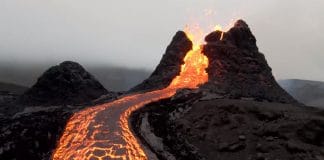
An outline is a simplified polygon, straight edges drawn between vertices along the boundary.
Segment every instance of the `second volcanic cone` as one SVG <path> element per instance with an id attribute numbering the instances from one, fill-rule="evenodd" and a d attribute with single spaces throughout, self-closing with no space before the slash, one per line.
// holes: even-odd
<path id="1" fill-rule="evenodd" d="M 223 33 L 218 30 L 207 35 L 205 39 L 207 43 L 204 47 L 203 52 L 208 58 L 210 63 L 207 69 L 207 72 L 209 76 L 209 81 L 203 87 L 204 89 L 225 95 L 229 98 L 249 97 L 258 100 L 265 100 L 273 102 L 290 103 L 297 103 L 297 101 L 279 86 L 273 76 L 270 68 L 263 54 L 259 52 L 258 48 L 256 44 L 256 39 L 248 26 L 243 20 L 238 20 L 232 28 L 228 31 Z"/>

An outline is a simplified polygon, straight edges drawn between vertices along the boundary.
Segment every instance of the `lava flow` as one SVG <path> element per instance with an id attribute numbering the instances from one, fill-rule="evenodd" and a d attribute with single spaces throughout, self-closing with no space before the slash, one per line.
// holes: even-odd
<path id="1" fill-rule="evenodd" d="M 202 54 L 201 43 L 197 42 L 193 34 L 186 32 L 187 35 L 194 44 L 192 50 L 187 53 L 184 59 L 184 63 L 181 67 L 181 71 L 179 75 L 173 79 L 169 86 L 164 89 L 138 94 L 125 96 L 112 102 L 88 108 L 76 113 L 70 118 L 54 152 L 51 159 L 58 160 L 95 160 L 120 159 L 124 160 L 139 159 L 156 159 L 155 155 L 153 154 L 140 143 L 133 134 L 128 120 L 131 113 L 141 107 L 151 102 L 170 97 L 175 94 L 177 89 L 186 88 L 194 88 L 201 84 L 205 83 L 208 79 L 208 74 L 204 71 L 208 66 L 208 60 L 206 56 Z"/>

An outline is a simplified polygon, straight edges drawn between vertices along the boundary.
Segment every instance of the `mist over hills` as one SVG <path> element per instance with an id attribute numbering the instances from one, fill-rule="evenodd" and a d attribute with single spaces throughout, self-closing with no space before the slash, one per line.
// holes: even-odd
<path id="1" fill-rule="evenodd" d="M 280 80 L 278 81 L 281 86 L 291 95 L 299 101 L 305 104 L 310 106 L 314 106 L 324 108 L 324 82 L 318 81 L 307 80 L 295 79 L 289 79 L 285 80 Z"/>
<path id="2" fill-rule="evenodd" d="M 129 89 L 142 81 L 150 75 L 151 71 L 143 69 L 130 68 L 110 65 L 101 65 L 96 66 L 94 65 L 92 66 L 84 66 L 90 73 L 94 75 L 97 80 L 107 89 L 113 91 L 125 91 Z M 14 84 L 16 85 L 25 86 L 25 89 L 32 86 L 37 80 L 42 73 L 49 68 L 53 64 L 20 64 L 0 63 L 0 82 Z M 24 89 L 20 90 L 19 89 L 19 93 L 23 91 Z M 0 86 L 3 90 L 5 87 Z"/>
<path id="3" fill-rule="evenodd" d="M 0 91 L 10 92 L 14 94 L 21 94 L 29 88 L 27 87 L 18 85 L 10 83 L 2 82 L 0 82 Z"/>
<path id="4" fill-rule="evenodd" d="M 126 91 L 140 83 L 150 75 L 152 71 L 143 69 L 138 69 L 109 65 L 101 65 L 96 66 L 85 66 L 86 69 L 97 78 L 100 83 L 107 89 L 113 91 Z M 33 85 L 37 80 L 42 73 L 52 65 L 48 64 L 20 64 L 0 63 L 0 87 L 1 91 L 9 91 L 16 94 L 20 94 Z M 297 100 L 307 105 L 319 107 L 324 107 L 324 82 L 308 80 L 294 79 L 286 79 L 282 80 L 278 80 L 278 82 L 283 89 L 284 89 Z"/>

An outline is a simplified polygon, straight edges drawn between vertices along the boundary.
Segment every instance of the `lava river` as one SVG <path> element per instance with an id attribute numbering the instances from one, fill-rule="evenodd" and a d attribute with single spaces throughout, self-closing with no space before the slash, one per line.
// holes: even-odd
<path id="1" fill-rule="evenodd" d="M 194 88 L 208 80 L 208 74 L 204 71 L 208 66 L 208 60 L 206 56 L 201 53 L 200 43 L 193 45 L 193 49 L 186 54 L 184 61 L 185 62 L 181 67 L 181 71 L 179 75 L 173 79 L 169 86 L 164 89 L 138 94 L 128 95 L 112 102 L 88 108 L 74 114 L 69 120 L 54 152 L 52 156 L 52 160 L 98 160 L 119 159 L 123 160 L 142 159 L 155 159 L 156 157 L 147 149 L 137 139 L 132 132 L 129 122 L 129 115 L 135 110 L 151 102 L 170 97 L 175 94 L 177 89 L 186 88 Z M 186 33 L 188 37 L 195 43 L 191 34 Z"/>

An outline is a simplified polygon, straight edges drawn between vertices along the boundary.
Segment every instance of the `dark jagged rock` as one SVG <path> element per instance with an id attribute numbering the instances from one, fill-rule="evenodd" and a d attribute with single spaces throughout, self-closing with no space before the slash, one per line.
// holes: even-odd
<path id="1" fill-rule="evenodd" d="M 0 159 L 7 160 L 13 159 L 18 160 L 46 160 L 50 159 L 51 154 L 64 129 L 68 119 L 74 113 L 80 110 L 85 108 L 87 106 L 52 106 L 48 107 L 40 106 L 35 107 L 27 107 L 22 111 L 17 113 L 12 116 L 6 116 L 0 117 Z"/>
<path id="2" fill-rule="evenodd" d="M 162 58 L 159 64 L 149 78 L 145 80 L 140 84 L 131 89 L 130 92 L 146 91 L 155 89 L 159 89 L 167 87 L 171 82 L 173 78 L 177 76 L 180 72 L 181 66 L 184 62 L 183 60 L 187 52 L 191 50 L 192 48 L 192 42 L 191 42 L 183 31 L 178 31 L 167 48 L 165 53 Z"/>
<path id="3" fill-rule="evenodd" d="M 224 32 L 222 40 L 221 37 L 222 32 L 218 31 L 213 32 L 207 35 L 205 39 L 207 43 L 204 47 L 203 51 L 209 60 L 209 65 L 207 69 L 207 72 L 209 76 L 209 82 L 203 87 L 213 92 L 225 94 L 232 98 L 247 97 L 252 97 L 258 100 L 266 100 L 275 102 L 290 103 L 298 103 L 294 99 L 279 86 L 275 80 L 263 54 L 258 51 L 258 47 L 256 45 L 256 40 L 248 26 L 243 20 L 239 20 L 235 24 L 228 32 Z"/>
<path id="4" fill-rule="evenodd" d="M 59 65 L 52 67 L 45 72 L 38 80 L 35 85 L 25 92 L 20 98 L 19 103 L 26 105 L 51 105 L 74 104 L 80 104 L 85 103 L 100 97 L 101 95 L 108 94 L 108 91 L 89 73 L 80 65 L 77 63 L 69 61 L 65 61 Z"/>
<path id="5" fill-rule="evenodd" d="M 2 117 L 0 127 L 0 159 L 33 160 L 49 159 L 51 152 L 55 147 L 56 143 L 60 136 L 65 126 L 67 119 L 72 115 L 73 111 L 75 111 L 80 107 L 74 107 L 73 106 L 74 110 L 66 106 L 58 106 L 54 107 L 53 106 L 49 107 L 35 107 L 27 108 L 22 112 L 18 112 L 12 117 Z"/>

